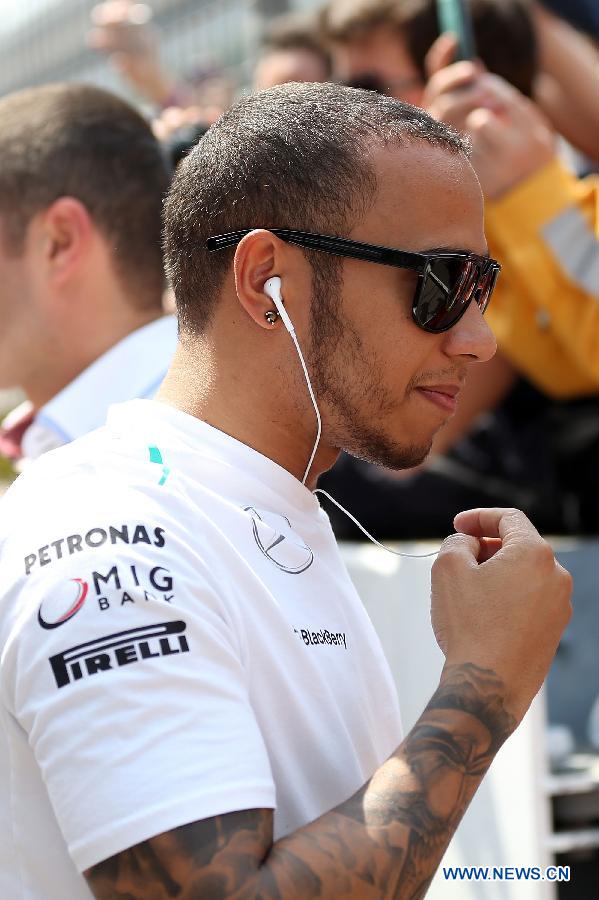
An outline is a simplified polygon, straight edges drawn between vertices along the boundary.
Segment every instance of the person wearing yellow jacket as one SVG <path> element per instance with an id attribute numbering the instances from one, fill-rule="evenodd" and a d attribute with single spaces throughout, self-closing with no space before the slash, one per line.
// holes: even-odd
<path id="1" fill-rule="evenodd" d="M 555 158 L 500 198 L 487 204 L 486 229 L 492 255 L 502 260 L 503 270 L 488 316 L 504 356 L 537 387 L 554 398 L 568 398 L 599 393 L 599 179 L 592 176 L 580 181 Z"/>

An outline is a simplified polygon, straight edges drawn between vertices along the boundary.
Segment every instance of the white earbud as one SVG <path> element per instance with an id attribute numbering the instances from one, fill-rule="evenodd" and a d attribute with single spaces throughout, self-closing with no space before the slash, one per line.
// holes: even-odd
<path id="1" fill-rule="evenodd" d="M 281 279 L 278 275 L 268 279 L 264 285 L 264 292 L 271 298 L 284 325 L 290 334 L 295 334 L 295 330 L 292 322 L 285 308 L 281 293 Z"/>

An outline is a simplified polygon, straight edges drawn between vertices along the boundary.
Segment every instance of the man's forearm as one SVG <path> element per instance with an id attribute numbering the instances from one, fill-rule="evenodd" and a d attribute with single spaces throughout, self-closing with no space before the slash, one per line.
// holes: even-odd
<path id="1" fill-rule="evenodd" d="M 266 861 L 268 876 L 286 899 L 310 896 L 307 883 L 294 883 L 291 875 L 299 859 L 319 885 L 317 896 L 334 898 L 339 896 L 411 898 L 422 897 L 467 806 L 500 746 L 515 727 L 515 722 L 503 707 L 500 681 L 491 672 L 472 666 L 463 666 L 449 671 L 422 715 L 394 756 L 383 765 L 364 788 L 342 805 L 275 845 Z"/>
<path id="2" fill-rule="evenodd" d="M 361 790 L 341 805 L 272 845 L 272 813 L 262 810 L 235 813 L 186 826 L 142 844 L 94 868 L 87 876 L 96 896 L 107 900 L 142 898 L 156 900 L 176 896 L 181 900 L 228 898 L 293 900 L 316 897 L 397 898 L 401 900 L 423 897 L 459 821 L 495 755 L 517 723 L 502 705 L 503 685 L 493 672 L 469 665 L 450 668 L 418 722 L 396 752 Z"/>

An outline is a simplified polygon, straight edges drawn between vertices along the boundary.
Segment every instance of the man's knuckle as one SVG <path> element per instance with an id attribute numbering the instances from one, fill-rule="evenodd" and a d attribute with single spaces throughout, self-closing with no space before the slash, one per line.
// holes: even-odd
<path id="1" fill-rule="evenodd" d="M 455 540 L 449 547 L 447 546 L 440 552 L 433 566 L 434 574 L 448 577 L 457 577 L 467 568 L 468 550 L 466 545 Z"/>
<path id="2" fill-rule="evenodd" d="M 569 622 L 573 614 L 574 608 L 570 597 L 568 597 L 565 604 L 564 611 L 565 625 Z"/>
<path id="3" fill-rule="evenodd" d="M 560 578 L 566 588 L 567 587 L 570 591 L 573 586 L 573 578 L 571 573 L 566 569 L 558 562 L 556 560 L 556 569 Z"/>
<path id="4" fill-rule="evenodd" d="M 441 573 L 445 571 L 447 567 L 447 562 L 449 555 L 447 551 L 441 548 L 437 557 L 432 566 L 432 571 L 433 575 Z"/>
<path id="5" fill-rule="evenodd" d="M 537 564 L 548 568 L 551 567 L 555 567 L 555 555 L 553 549 L 547 541 L 541 539 L 536 542 L 535 555 Z"/>
<path id="6" fill-rule="evenodd" d="M 469 545 L 472 539 L 465 535 L 456 533 L 446 537 L 441 547 L 441 551 L 440 555 L 451 555 L 452 557 L 459 553 L 464 551 Z"/>
<path id="7" fill-rule="evenodd" d="M 452 571 L 456 568 L 458 557 L 454 548 L 448 547 L 443 547 L 439 553 L 433 565 L 432 569 L 435 574 L 441 574 Z"/>
<path id="8" fill-rule="evenodd" d="M 572 605 L 573 583 L 572 577 L 569 573 L 564 571 L 561 577 L 561 590 L 567 604 Z"/>

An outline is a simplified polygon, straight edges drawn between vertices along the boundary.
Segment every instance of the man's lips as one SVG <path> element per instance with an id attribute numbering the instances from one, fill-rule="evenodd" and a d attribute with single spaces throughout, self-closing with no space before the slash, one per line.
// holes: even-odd
<path id="1" fill-rule="evenodd" d="M 428 400 L 447 412 L 454 413 L 457 407 L 458 397 L 462 384 L 445 384 L 443 385 L 429 385 L 416 387 L 416 390 L 424 396 Z"/>

